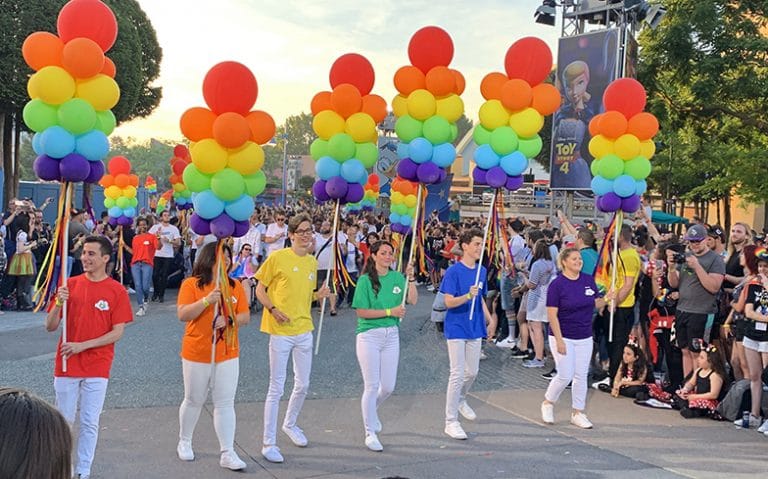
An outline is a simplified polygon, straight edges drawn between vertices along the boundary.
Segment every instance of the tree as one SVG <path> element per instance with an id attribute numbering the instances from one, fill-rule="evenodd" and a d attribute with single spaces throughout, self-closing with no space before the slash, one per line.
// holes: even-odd
<path id="1" fill-rule="evenodd" d="M 278 139 L 283 138 L 287 139 L 288 148 L 287 155 L 308 155 L 312 141 L 317 137 L 312 127 L 313 116 L 303 112 L 299 114 L 290 116 L 286 119 L 284 124 L 278 127 L 276 135 Z"/>
<path id="2" fill-rule="evenodd" d="M 314 184 L 315 180 L 312 176 L 306 175 L 305 175 L 300 178 L 299 182 L 299 186 L 301 190 L 308 190 L 312 188 Z"/>

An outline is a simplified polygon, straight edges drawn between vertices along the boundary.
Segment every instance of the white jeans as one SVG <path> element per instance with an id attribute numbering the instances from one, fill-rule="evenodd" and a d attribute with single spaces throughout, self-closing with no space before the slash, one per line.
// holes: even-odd
<path id="1" fill-rule="evenodd" d="M 78 399 L 80 412 L 79 419 L 79 431 L 77 451 L 77 458 L 75 466 L 75 475 L 79 474 L 85 476 L 89 475 L 93 461 L 98 437 L 100 415 L 102 410 L 109 380 L 105 378 L 88 378 L 54 377 L 54 385 L 56 400 L 56 406 L 71 426 L 74 423 L 78 407 Z"/>
<path id="2" fill-rule="evenodd" d="M 374 434 L 378 408 L 393 392 L 396 382 L 399 354 L 399 327 L 377 328 L 358 334 L 356 340 L 356 352 L 364 382 L 364 390 L 361 400 L 362 413 L 366 434 Z"/>
<path id="3" fill-rule="evenodd" d="M 447 343 L 450 365 L 450 374 L 448 382 L 446 400 L 446 424 L 458 422 L 458 407 L 461 402 L 465 401 L 465 397 L 472 385 L 478 373 L 481 348 L 481 339 L 464 340 L 458 339 L 448 339 Z"/>
<path id="4" fill-rule="evenodd" d="M 308 391 L 312 360 L 313 336 L 311 332 L 294 336 L 287 336 L 271 335 L 269 346 L 270 374 L 270 382 L 264 408 L 264 427 L 263 442 L 265 446 L 276 445 L 277 424 L 279 409 L 279 403 L 284 391 L 288 358 L 292 353 L 294 377 L 294 387 L 290 397 L 283 425 L 290 428 L 295 426 Z"/>
<path id="5" fill-rule="evenodd" d="M 239 370 L 239 359 L 235 358 L 214 364 L 213 386 L 210 385 L 212 368 L 210 363 L 195 362 L 182 359 L 185 397 L 179 409 L 180 430 L 179 435 L 180 440 L 191 442 L 196 425 L 210 388 L 214 407 L 213 416 L 214 427 L 220 444 L 221 452 L 233 450 L 236 422 L 234 400 L 238 382 Z"/>
<path id="6" fill-rule="evenodd" d="M 558 354 L 555 337 L 550 335 L 549 340 L 550 349 L 554 358 L 557 371 L 555 378 L 551 380 L 545 394 L 545 400 L 555 403 L 570 382 L 572 381 L 572 408 L 579 411 L 584 411 L 587 392 L 587 382 L 589 365 L 593 349 L 593 337 L 577 340 L 564 338 L 566 349 L 566 355 Z"/>

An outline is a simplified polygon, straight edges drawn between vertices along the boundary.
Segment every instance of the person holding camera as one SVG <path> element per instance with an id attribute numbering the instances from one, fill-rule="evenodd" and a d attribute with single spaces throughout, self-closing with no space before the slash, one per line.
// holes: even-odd
<path id="1" fill-rule="evenodd" d="M 688 245 L 688 253 L 677 253 L 671 249 L 667 249 L 668 280 L 670 287 L 679 289 L 679 298 L 676 311 L 676 340 L 683 354 L 683 371 L 685 376 L 691 373 L 697 352 L 692 346 L 695 341 L 709 343 L 718 307 L 716 297 L 725 276 L 725 264 L 721 256 L 710 250 L 707 243 L 708 233 L 703 225 L 695 224 L 688 228 L 684 238 Z"/>

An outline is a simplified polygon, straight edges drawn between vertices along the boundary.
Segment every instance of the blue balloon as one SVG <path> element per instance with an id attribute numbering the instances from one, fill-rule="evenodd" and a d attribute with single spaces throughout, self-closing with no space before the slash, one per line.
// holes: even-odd
<path id="1" fill-rule="evenodd" d="M 402 142 L 397 145 L 397 153 L 398 159 L 401 159 L 408 158 L 409 148 L 409 143 Z"/>
<path id="2" fill-rule="evenodd" d="M 493 150 L 489 144 L 478 146 L 474 154 L 474 159 L 478 167 L 482 168 L 483 170 L 487 170 L 495 166 L 499 165 L 500 158 Z"/>
<path id="3" fill-rule="evenodd" d="M 336 160 L 329 156 L 324 156 L 319 159 L 316 163 L 315 168 L 317 174 L 320 179 L 326 181 L 333 177 L 340 175 L 341 165 Z"/>
<path id="4" fill-rule="evenodd" d="M 45 154 L 52 158 L 62 158 L 75 151 L 75 137 L 65 129 L 59 126 L 54 126 L 45 130 L 42 134 L 41 144 Z"/>
<path id="5" fill-rule="evenodd" d="M 396 224 L 400 223 L 400 215 L 399 215 L 395 213 L 390 213 L 389 217 L 391 225 L 392 224 Z"/>
<path id="6" fill-rule="evenodd" d="M 515 151 L 502 157 L 499 161 L 499 166 L 510 176 L 519 176 L 523 174 L 528 167 L 529 161 L 527 157 L 520 151 Z"/>
<path id="7" fill-rule="evenodd" d="M 613 181 L 607 179 L 601 176 L 595 176 L 591 182 L 591 188 L 596 195 L 602 196 L 613 191 L 614 188 Z"/>
<path id="8" fill-rule="evenodd" d="M 418 137 L 411 141 L 409 145 L 409 156 L 415 163 L 420 164 L 425 163 L 431 160 L 433 152 L 433 146 L 426 138 Z"/>
<path id="9" fill-rule="evenodd" d="M 255 203 L 252 197 L 245 194 L 233 201 L 226 204 L 225 209 L 226 214 L 230 216 L 235 221 L 245 221 L 249 219 L 255 208 Z"/>
<path id="10" fill-rule="evenodd" d="M 102 132 L 98 130 L 93 130 L 76 138 L 76 152 L 83 156 L 90 161 L 100 161 L 108 155 L 109 151 L 109 142 L 106 135 Z"/>
<path id="11" fill-rule="evenodd" d="M 451 166 L 454 161 L 456 157 L 456 151 L 454 146 L 450 143 L 445 143 L 434 146 L 432 160 L 438 167 L 445 168 Z"/>
<path id="12" fill-rule="evenodd" d="M 123 210 L 116 206 L 112 206 L 114 207 L 109 208 L 108 213 L 109 216 L 114 218 L 118 218 L 123 215 Z"/>
<path id="13" fill-rule="evenodd" d="M 614 180 L 613 189 L 615 194 L 622 198 L 627 198 L 635 194 L 636 190 L 636 180 L 632 177 L 628 175 L 622 175 Z"/>
<path id="14" fill-rule="evenodd" d="M 400 223 L 405 226 L 408 227 L 410 227 L 412 223 L 412 219 L 410 216 L 406 215 L 402 215 L 400 218 Z"/>
<path id="15" fill-rule="evenodd" d="M 123 208 L 122 213 L 125 217 L 132 218 L 136 216 L 136 209 L 132 207 L 128 208 L 124 209 Z"/>
<path id="16" fill-rule="evenodd" d="M 187 202 L 186 198 L 179 196 L 174 195 L 174 201 L 179 205 L 185 205 Z"/>
<path id="17" fill-rule="evenodd" d="M 211 190 L 204 190 L 196 195 L 193 200 L 193 204 L 197 214 L 204 219 L 211 220 L 219 216 L 224 211 L 225 203 L 218 198 Z"/>
<path id="18" fill-rule="evenodd" d="M 39 156 L 45 155 L 44 150 L 42 143 L 42 133 L 34 133 L 32 140 L 32 147 L 34 152 Z"/>
<path id="19" fill-rule="evenodd" d="M 348 160 L 341 164 L 340 173 L 342 177 L 349 183 L 360 183 L 361 179 L 365 178 L 367 180 L 367 173 L 365 168 L 359 160 L 353 158 Z"/>
<path id="20" fill-rule="evenodd" d="M 647 190 L 647 184 L 646 180 L 638 180 L 640 181 L 636 181 L 635 190 L 635 194 L 639 196 L 642 196 Z"/>

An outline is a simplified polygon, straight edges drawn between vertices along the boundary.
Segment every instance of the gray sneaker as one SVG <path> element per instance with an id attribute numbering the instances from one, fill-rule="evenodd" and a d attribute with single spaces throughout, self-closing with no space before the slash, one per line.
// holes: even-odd
<path id="1" fill-rule="evenodd" d="M 524 360 L 523 362 L 523 366 L 527 368 L 543 368 L 545 365 L 544 361 L 539 359 L 533 358 L 535 359 L 528 360 Z"/>

